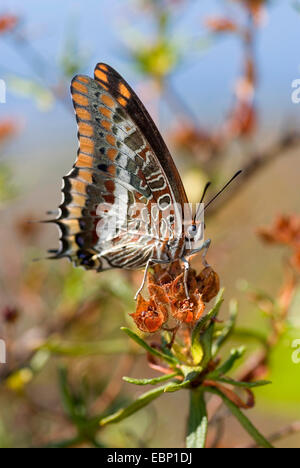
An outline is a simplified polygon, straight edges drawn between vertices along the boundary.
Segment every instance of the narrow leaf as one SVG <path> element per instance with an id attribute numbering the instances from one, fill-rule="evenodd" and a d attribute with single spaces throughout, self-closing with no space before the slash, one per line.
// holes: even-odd
<path id="1" fill-rule="evenodd" d="M 171 357 L 155 349 L 150 346 L 141 338 L 135 333 L 131 330 L 125 327 L 122 327 L 121 330 L 123 331 L 139 345 L 145 349 L 146 351 L 159 358 L 167 362 L 171 365 L 174 366 L 178 364 L 178 362 L 175 357 Z"/>
<path id="2" fill-rule="evenodd" d="M 149 391 L 149 392 L 143 394 L 139 397 L 132 403 L 126 407 L 119 410 L 113 414 L 100 420 L 100 425 L 103 426 L 112 423 L 116 423 L 130 416 L 146 406 L 161 395 L 164 391 L 166 385 L 159 387 Z"/>
<path id="3" fill-rule="evenodd" d="M 123 376 L 123 380 L 129 383 L 137 385 L 156 385 L 156 384 L 170 380 L 179 375 L 178 371 L 170 374 L 164 375 L 160 377 L 149 379 L 137 379 L 129 377 Z"/>
<path id="4" fill-rule="evenodd" d="M 265 439 L 265 438 L 252 423 L 237 406 L 226 397 L 222 392 L 215 388 L 214 388 L 208 386 L 206 390 L 221 397 L 224 403 L 235 417 L 236 417 L 242 426 L 259 446 L 266 448 L 273 448 L 270 442 Z"/>
<path id="5" fill-rule="evenodd" d="M 203 361 L 205 365 L 210 360 L 211 356 L 211 347 L 214 324 L 212 324 L 205 330 L 206 325 L 214 318 L 218 315 L 223 300 L 224 288 L 219 293 L 217 297 L 216 302 L 213 308 L 203 317 L 199 321 L 193 331 L 192 336 L 192 343 L 191 352 L 193 359 L 194 365 L 201 363 L 204 368 Z"/>
<path id="6" fill-rule="evenodd" d="M 214 343 L 212 352 L 213 356 L 215 356 L 221 347 L 228 339 L 231 335 L 233 331 L 236 321 L 238 311 L 237 302 L 236 300 L 232 300 L 230 303 L 229 308 L 229 319 L 228 321 L 223 328 L 215 343 Z"/>
<path id="7" fill-rule="evenodd" d="M 190 392 L 190 405 L 188 425 L 186 444 L 187 448 L 205 448 L 208 424 L 208 420 L 205 401 L 204 397 L 204 393 L 202 389 L 195 389 Z"/>
<path id="8" fill-rule="evenodd" d="M 257 330 L 254 330 L 246 328 L 236 328 L 233 332 L 233 336 L 240 339 L 251 339 L 259 341 L 262 345 L 266 347 L 268 346 L 267 335 L 266 333 L 263 333 Z"/>
<path id="9" fill-rule="evenodd" d="M 104 355 L 113 354 L 117 354 L 126 352 L 130 352 L 128 344 L 125 340 L 118 340 L 120 339 L 113 340 L 101 341 L 93 343 L 83 342 L 78 343 L 74 342 L 60 341 L 51 339 L 42 345 L 39 349 L 43 350 L 47 350 L 53 354 L 73 357 L 80 356 Z"/>
<path id="10" fill-rule="evenodd" d="M 60 367 L 58 372 L 59 378 L 59 385 L 62 399 L 62 403 L 65 411 L 68 416 L 73 420 L 76 420 L 76 412 L 74 399 L 69 387 L 67 377 L 67 371 L 65 367 Z"/>
<path id="11" fill-rule="evenodd" d="M 206 378 L 209 380 L 215 380 L 222 375 L 223 375 L 227 373 L 231 370 L 236 361 L 242 357 L 245 351 L 245 347 L 240 347 L 240 348 L 232 350 L 231 353 L 230 357 L 218 368 L 214 371 L 208 374 Z"/>
<path id="12" fill-rule="evenodd" d="M 165 389 L 164 392 L 167 393 L 172 393 L 178 391 L 182 389 L 189 388 L 190 386 L 190 381 L 185 381 L 178 384 L 174 383 L 175 384 L 168 384 Z"/>
<path id="13" fill-rule="evenodd" d="M 217 378 L 216 380 L 219 382 L 243 388 L 254 388 L 263 386 L 271 384 L 271 381 L 261 380 L 262 381 L 249 382 L 245 382 L 237 381 L 233 379 L 229 378 Z"/>

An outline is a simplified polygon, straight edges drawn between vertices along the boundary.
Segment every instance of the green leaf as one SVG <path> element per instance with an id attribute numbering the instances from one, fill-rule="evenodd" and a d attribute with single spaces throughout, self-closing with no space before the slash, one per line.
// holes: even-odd
<path id="1" fill-rule="evenodd" d="M 149 379 L 137 379 L 129 377 L 123 376 L 123 380 L 129 383 L 137 385 L 155 385 L 159 383 L 167 381 L 179 375 L 178 371 L 173 373 L 171 374 L 164 375 L 160 377 Z"/>
<path id="2" fill-rule="evenodd" d="M 212 346 L 214 331 L 215 324 L 211 323 L 207 330 L 206 330 L 202 336 L 200 336 L 200 341 L 203 351 L 203 355 L 202 359 L 200 363 L 203 368 L 204 369 L 205 369 L 212 358 Z"/>
<path id="3" fill-rule="evenodd" d="M 215 388 L 210 387 L 206 387 L 206 391 L 208 391 L 221 397 L 224 403 L 248 433 L 259 446 L 266 448 L 273 448 L 270 442 L 265 439 L 265 438 L 252 423 L 237 406 L 222 393 L 222 392 Z"/>
<path id="4" fill-rule="evenodd" d="M 253 339 L 258 341 L 263 345 L 266 347 L 268 346 L 267 340 L 268 338 L 267 333 L 263 333 L 257 330 L 239 327 L 240 328 L 235 328 L 232 333 L 234 337 L 245 340 L 246 339 Z"/>
<path id="5" fill-rule="evenodd" d="M 129 349 L 128 342 L 119 339 L 95 342 L 95 343 L 85 342 L 73 342 L 59 341 L 56 339 L 51 339 L 38 348 L 41 350 L 46 350 L 54 354 L 73 357 L 82 356 L 102 355 L 123 353 L 131 351 Z"/>
<path id="6" fill-rule="evenodd" d="M 165 354 L 155 349 L 150 346 L 141 338 L 135 333 L 131 330 L 125 327 L 122 327 L 121 330 L 123 331 L 139 345 L 145 349 L 146 351 L 155 356 L 165 361 L 169 364 L 173 366 L 177 366 L 178 362 L 176 358 Z"/>
<path id="7" fill-rule="evenodd" d="M 73 397 L 68 384 L 67 377 L 67 369 L 64 367 L 60 367 L 59 370 L 59 383 L 62 399 L 62 403 L 65 411 L 68 416 L 72 419 L 76 419 L 76 412 Z"/>
<path id="8" fill-rule="evenodd" d="M 238 312 L 238 308 L 237 301 L 235 300 L 231 300 L 229 306 L 229 319 L 227 323 L 226 323 L 216 341 L 213 346 L 212 352 L 213 356 L 215 356 L 221 347 L 228 339 L 232 333 L 235 325 Z"/>
<path id="9" fill-rule="evenodd" d="M 166 385 L 153 389 L 148 392 L 143 394 L 139 397 L 132 403 L 126 407 L 119 410 L 113 414 L 104 418 L 100 420 L 100 426 L 104 426 L 111 423 L 116 423 L 130 416 L 146 406 L 154 400 L 164 393 Z"/>
<path id="10" fill-rule="evenodd" d="M 174 383 L 175 384 L 168 384 L 165 389 L 165 393 L 172 393 L 182 389 L 189 388 L 190 388 L 190 384 L 191 382 L 190 380 L 186 380 L 178 384 Z"/>
<path id="11" fill-rule="evenodd" d="M 263 386 L 271 384 L 273 382 L 264 380 L 252 382 L 245 382 L 237 381 L 233 379 L 223 377 L 225 378 L 217 378 L 216 381 L 235 386 L 243 388 L 254 388 Z"/>
<path id="12" fill-rule="evenodd" d="M 187 448 L 205 448 L 206 439 L 208 424 L 208 419 L 207 415 L 206 406 L 203 389 L 197 389 L 190 391 L 190 405 L 187 434 L 186 443 Z"/>
<path id="13" fill-rule="evenodd" d="M 190 388 L 192 383 L 193 382 L 197 379 L 202 372 L 204 368 L 197 366 L 199 367 L 194 367 L 182 365 L 180 368 L 185 378 L 184 378 L 183 382 L 179 383 L 171 383 L 166 386 L 165 391 L 166 392 L 173 392 L 186 388 Z"/>
<path id="14" fill-rule="evenodd" d="M 51 110 L 54 104 L 55 100 L 54 94 L 45 86 L 41 85 L 37 82 L 29 79 L 23 78 L 13 75 L 7 78 L 7 82 L 9 87 L 12 92 L 20 96 L 27 98 L 32 98 L 40 111 L 47 111 Z"/>
<path id="15" fill-rule="evenodd" d="M 210 380 L 216 379 L 222 375 L 224 375 L 228 373 L 232 368 L 236 361 L 242 357 L 245 351 L 245 347 L 239 347 L 241 348 L 231 350 L 231 354 L 229 358 L 218 368 L 212 372 L 207 375 L 206 378 Z"/>
<path id="16" fill-rule="evenodd" d="M 204 368 L 211 359 L 211 350 L 213 333 L 214 327 L 214 323 L 211 323 L 205 331 L 204 330 L 206 325 L 214 318 L 218 315 L 223 300 L 224 288 L 219 293 L 217 297 L 216 302 L 213 308 L 201 319 L 199 321 L 193 331 L 192 336 L 192 343 L 191 352 L 193 359 L 194 365 L 201 364 Z"/>
<path id="17" fill-rule="evenodd" d="M 59 383 L 62 399 L 63 406 L 66 413 L 73 422 L 77 427 L 79 432 L 79 434 L 86 423 L 87 419 L 87 411 L 86 404 L 83 397 L 82 393 L 77 393 L 73 392 L 68 382 L 68 371 L 66 367 L 62 366 L 59 369 Z"/>
<path id="18" fill-rule="evenodd" d="M 12 199 L 17 195 L 17 191 L 15 186 L 13 184 L 13 172 L 11 167 L 1 162 L 0 167 L 0 208 L 1 208 L 2 203 L 6 202 Z"/>

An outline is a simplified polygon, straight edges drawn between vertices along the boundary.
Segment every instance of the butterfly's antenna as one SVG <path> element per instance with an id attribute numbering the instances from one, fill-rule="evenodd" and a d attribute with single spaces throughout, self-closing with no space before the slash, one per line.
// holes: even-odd
<path id="1" fill-rule="evenodd" d="M 207 182 L 204 188 L 203 193 L 201 199 L 199 203 L 201 204 L 203 201 L 205 197 L 206 193 L 208 189 L 211 184 L 211 182 Z"/>
<path id="2" fill-rule="evenodd" d="M 218 197 L 219 197 L 220 194 L 232 183 L 235 178 L 239 176 L 242 172 L 242 170 L 239 170 L 239 171 L 235 173 L 233 177 L 229 180 L 219 192 L 205 205 L 204 209 L 206 210 L 211 203 Z"/>
<path id="3" fill-rule="evenodd" d="M 211 182 L 207 182 L 205 186 L 202 194 L 201 199 L 199 203 L 201 206 L 201 202 L 202 203 L 204 199 L 208 189 L 211 184 Z M 197 216 L 198 213 L 196 213 L 194 217 L 193 222 L 196 222 Z"/>

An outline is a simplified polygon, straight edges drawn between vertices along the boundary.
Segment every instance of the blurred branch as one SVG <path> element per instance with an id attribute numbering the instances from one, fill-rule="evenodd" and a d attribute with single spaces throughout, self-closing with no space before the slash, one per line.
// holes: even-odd
<path id="1" fill-rule="evenodd" d="M 122 385 L 123 385 L 122 376 L 129 373 L 135 363 L 135 358 L 131 355 L 124 355 L 119 362 L 116 370 L 112 376 L 107 386 L 101 394 L 101 396 L 93 403 L 92 407 L 93 411 L 97 411 L 99 413 L 104 413 L 105 411 L 112 403 L 116 398 L 120 392 Z"/>
<path id="2" fill-rule="evenodd" d="M 240 175 L 237 183 L 232 185 L 231 189 L 229 190 L 213 204 L 208 209 L 207 216 L 215 215 L 218 211 L 231 201 L 242 190 L 244 190 L 246 184 L 250 183 L 259 172 L 263 170 L 277 159 L 285 156 L 285 152 L 292 150 L 298 147 L 300 143 L 300 133 L 292 132 L 284 136 L 270 148 L 260 153 L 254 154 L 244 168 L 242 174 Z"/>

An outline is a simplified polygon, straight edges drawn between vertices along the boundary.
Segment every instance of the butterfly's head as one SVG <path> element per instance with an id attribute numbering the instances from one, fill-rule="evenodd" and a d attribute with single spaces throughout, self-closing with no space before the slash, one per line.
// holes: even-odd
<path id="1" fill-rule="evenodd" d="M 203 243 L 204 233 L 204 223 L 199 221 L 197 221 L 194 219 L 191 224 L 188 225 L 185 230 L 185 253 L 188 255 L 192 255 L 192 252 L 200 248 Z"/>

